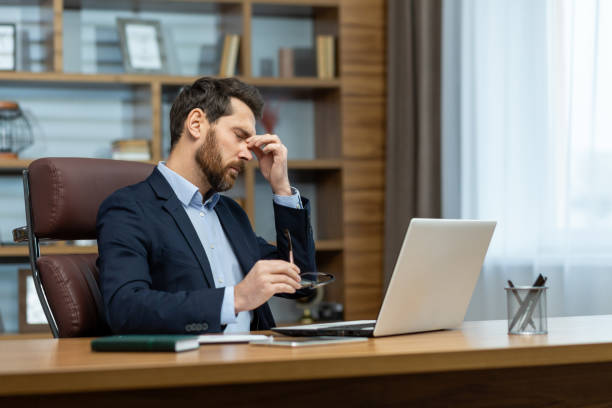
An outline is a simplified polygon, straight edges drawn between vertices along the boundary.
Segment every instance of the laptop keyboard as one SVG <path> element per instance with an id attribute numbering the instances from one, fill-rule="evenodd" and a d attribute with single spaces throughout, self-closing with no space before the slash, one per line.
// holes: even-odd
<path id="1" fill-rule="evenodd" d="M 374 324 L 370 323 L 366 323 L 364 324 L 351 324 L 335 326 L 328 328 L 328 330 L 357 330 L 374 329 Z"/>

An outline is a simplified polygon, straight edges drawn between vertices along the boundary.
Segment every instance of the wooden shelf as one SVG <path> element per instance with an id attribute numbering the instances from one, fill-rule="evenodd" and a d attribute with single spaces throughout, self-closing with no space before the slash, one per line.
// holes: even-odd
<path id="1" fill-rule="evenodd" d="M 339 6 L 340 0 L 252 0 L 253 5 L 262 4 L 271 4 L 287 6 L 331 6 Z"/>
<path id="2" fill-rule="evenodd" d="M 62 245 L 41 245 L 40 247 L 42 255 L 76 254 L 88 254 L 97 253 L 97 246 L 84 246 Z M 0 245 L 0 257 L 28 257 L 28 246 L 4 246 Z"/>
<path id="3" fill-rule="evenodd" d="M 0 72 L 0 81 L 42 82 L 53 83 L 98 84 L 152 85 L 150 84 L 173 85 L 179 86 L 193 83 L 199 77 L 135 74 L 89 74 L 54 72 Z M 327 88 L 334 89 L 340 87 L 340 79 L 330 79 L 324 80 L 316 78 L 268 78 L 238 77 L 243 81 L 256 86 L 266 88 L 298 88 L 313 89 L 311 88 L 323 89 Z"/>
<path id="4" fill-rule="evenodd" d="M 35 159 L 0 159 L 0 174 L 12 174 L 21 175 L 22 171 L 28 167 Z M 144 163 L 157 164 L 157 161 L 151 160 L 149 161 L 139 161 Z"/>
<path id="5" fill-rule="evenodd" d="M 343 166 L 342 160 L 336 159 L 315 159 L 311 160 L 288 160 L 288 166 L 289 170 L 341 170 Z"/>
<path id="6" fill-rule="evenodd" d="M 163 76 L 151 75 L 121 74 L 89 74 L 53 72 L 28 72 L 18 71 L 16 72 L 0 72 L 0 80 L 20 81 L 29 82 L 46 82 L 69 83 L 98 83 L 102 84 L 106 83 L 137 84 L 145 85 L 154 82 L 158 82 L 167 77 Z"/>
<path id="7" fill-rule="evenodd" d="M 11 174 L 20 175 L 24 169 L 26 169 L 32 161 L 28 159 L 0 159 L 0 173 L 7 174 Z"/>
<path id="8" fill-rule="evenodd" d="M 341 170 L 343 167 L 343 161 L 340 159 L 300 159 L 296 160 L 288 160 L 288 170 L 321 170 L 325 171 L 334 170 Z M 253 160 L 249 162 L 248 161 L 247 166 L 258 168 L 258 160 Z"/>
<path id="9" fill-rule="evenodd" d="M 182 3 L 189 2 L 200 3 L 223 4 L 242 4 L 246 2 L 250 2 L 255 5 L 260 4 L 274 4 L 288 6 L 338 6 L 340 1 L 341 0 L 165 0 L 166 3 Z M 82 7 L 82 0 L 64 0 L 64 4 L 66 8 Z M 95 4 L 104 4 L 106 1 L 100 1 Z"/>
<path id="10" fill-rule="evenodd" d="M 285 78 L 278 78 L 274 77 L 270 78 L 264 77 L 243 78 L 243 80 L 248 83 L 263 88 L 270 87 L 287 88 L 305 88 L 309 89 L 314 88 L 329 88 L 331 89 L 340 87 L 340 80 L 336 78 L 334 79 L 323 79 L 303 77 Z"/>
<path id="11" fill-rule="evenodd" d="M 327 240 L 315 240 L 315 249 L 320 252 L 327 251 L 342 251 L 344 247 L 343 240 L 341 239 L 331 239 Z M 269 243 L 272 245 L 276 245 L 276 242 L 273 241 Z"/>
<path id="12" fill-rule="evenodd" d="M 255 6 L 262 5 L 272 5 L 286 7 L 338 7 L 341 0 L 252 0 L 166 0 L 165 3 L 198 3 L 211 6 L 234 5 L 238 6 L 250 3 Z M 116 2 L 108 4 L 108 0 L 99 0 L 96 2 L 88 2 L 87 6 L 83 7 L 83 0 L 63 0 L 65 9 L 79 9 L 83 8 L 94 9 L 113 9 L 113 3 L 116 8 Z M 137 3 L 133 1 L 126 1 L 126 5 Z"/>
<path id="13" fill-rule="evenodd" d="M 245 0 L 164 0 L 164 3 L 196 3 L 216 5 L 230 4 L 231 5 L 238 5 L 245 2 Z M 118 2 L 108 2 L 107 0 L 99 0 L 96 2 L 88 2 L 86 9 L 87 8 L 91 8 L 114 9 L 113 5 Z M 63 0 L 65 9 L 82 8 L 83 0 Z M 121 1 L 128 5 L 138 3 L 137 1 Z M 292 4 L 295 1 L 302 2 L 302 0 L 285 0 Z M 315 0 L 315 4 L 318 1 L 323 1 L 321 0 Z M 328 2 L 334 0 L 324 0 Z M 264 0 L 262 1 L 266 2 L 268 1 Z M 110 3 L 110 5 L 106 4 Z"/>
<path id="14" fill-rule="evenodd" d="M 310 160 L 306 159 L 302 159 L 298 160 L 288 160 L 288 169 L 293 170 L 341 170 L 343 166 L 343 163 L 341 159 L 314 159 Z M 22 171 L 27 168 L 34 159 L 0 159 L 0 173 L 21 174 Z M 258 166 L 257 161 L 253 159 L 248 165 L 257 168 Z M 146 163 L 157 164 L 157 161 L 143 161 Z"/>
<path id="15" fill-rule="evenodd" d="M 73 254 L 88 254 L 97 253 L 97 246 L 52 245 L 41 245 L 41 255 L 48 255 Z M 4 246 L 0 245 L 0 257 L 10 257 L 14 258 L 23 257 L 28 257 L 28 247 L 20 245 L 12 246 Z M 341 251 L 343 248 L 343 242 L 342 238 L 337 240 L 319 240 L 315 242 L 316 251 Z"/>
<path id="16" fill-rule="evenodd" d="M 343 240 L 341 239 L 336 239 L 334 240 L 317 240 L 315 243 L 315 247 L 317 251 L 342 251 L 344 247 Z"/>

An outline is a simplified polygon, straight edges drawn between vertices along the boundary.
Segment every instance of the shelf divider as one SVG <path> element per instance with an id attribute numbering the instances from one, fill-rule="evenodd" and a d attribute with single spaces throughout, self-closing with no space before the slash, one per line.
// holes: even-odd
<path id="1" fill-rule="evenodd" d="M 150 96 L 152 113 L 151 111 L 152 128 L 151 151 L 151 157 L 154 162 L 160 161 L 162 157 L 161 147 L 162 145 L 162 131 L 161 127 L 162 121 L 162 88 L 161 83 L 156 81 L 156 82 L 151 83 Z"/>
<path id="2" fill-rule="evenodd" d="M 53 31 L 53 38 L 52 42 L 53 48 L 53 71 L 57 73 L 63 72 L 63 10 L 64 4 L 63 0 L 52 0 L 53 14 L 53 19 L 52 23 Z"/>
<path id="3" fill-rule="evenodd" d="M 251 57 L 252 47 L 252 31 L 251 27 L 252 11 L 252 6 L 251 1 L 245 0 L 242 5 L 242 21 L 243 27 L 242 38 L 240 48 L 241 55 L 242 75 L 246 77 L 251 77 L 252 75 Z"/>

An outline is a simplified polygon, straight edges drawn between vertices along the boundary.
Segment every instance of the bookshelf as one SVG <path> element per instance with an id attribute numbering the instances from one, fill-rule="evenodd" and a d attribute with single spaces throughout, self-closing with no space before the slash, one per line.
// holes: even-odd
<path id="1" fill-rule="evenodd" d="M 226 34 L 240 34 L 237 74 L 240 79 L 259 88 L 268 102 L 285 110 L 276 131 L 288 146 L 290 154 L 289 167 L 292 179 L 306 190 L 301 193 L 313 199 L 318 268 L 335 274 L 339 280 L 326 293 L 326 300 L 343 303 L 346 319 L 375 318 L 382 297 L 385 99 L 385 40 L 386 6 L 384 0 L 193 0 L 173 1 L 31 0 L 25 2 L 11 1 L 0 3 L 0 11 L 17 22 L 21 50 L 17 72 L 0 72 L 0 94 L 26 99 L 40 90 L 60 106 L 71 92 L 79 97 L 106 100 L 110 111 L 116 108 L 111 102 L 119 99 L 121 108 L 129 107 L 130 115 L 111 118 L 118 124 L 107 132 L 126 139 L 146 135 L 151 141 L 153 163 L 165 158 L 169 142 L 167 111 L 176 92 L 202 75 L 214 75 L 220 61 L 202 57 L 214 46 L 205 38 L 214 37 L 216 42 Z M 160 20 L 172 48 L 169 58 L 173 61 L 166 74 L 132 74 L 123 71 L 116 35 L 112 31 L 116 17 Z M 276 68 L 279 47 L 314 48 L 318 34 L 335 37 L 335 77 L 320 80 L 317 76 L 280 78 L 277 72 L 261 72 L 267 58 Z M 79 142 L 79 128 L 91 120 L 86 112 L 74 110 L 74 121 L 60 117 L 58 125 L 72 123 L 74 135 L 60 136 L 56 128 L 45 128 L 47 151 L 17 160 L 0 160 L 0 176 L 19 182 L 17 175 L 36 157 L 54 155 L 104 157 L 106 141 L 94 134 L 93 139 Z M 250 162 L 241 178 L 239 193 L 253 225 L 267 222 L 256 201 L 267 194 L 259 178 L 256 162 Z M 12 262 L 27 256 L 27 247 L 0 246 L 0 263 Z M 42 247 L 42 253 L 95 253 L 97 248 L 59 245 Z M 52 116 L 51 112 L 38 118 L 43 129 Z M 78 149 L 96 142 L 98 147 L 89 152 Z M 176 36 L 189 39 L 186 43 L 171 43 Z M 71 146 L 77 153 L 62 147 Z M 197 54 L 201 60 L 189 59 Z M 24 62 L 29 54 L 32 61 Z"/>

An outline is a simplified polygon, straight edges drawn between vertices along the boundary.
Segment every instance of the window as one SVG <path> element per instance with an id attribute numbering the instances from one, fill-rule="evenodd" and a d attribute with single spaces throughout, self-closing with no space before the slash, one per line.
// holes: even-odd
<path id="1" fill-rule="evenodd" d="M 505 280 L 523 273 L 520 284 L 526 284 L 539 272 L 549 274 L 551 314 L 608 313 L 612 310 L 612 302 L 590 298 L 601 271 L 612 272 L 612 49 L 612 2 L 603 0 L 466 0 L 451 6 L 448 0 L 444 6 L 454 8 L 454 27 L 451 15 L 445 10 L 445 31 L 450 25 L 460 33 L 454 44 L 445 44 L 446 64 L 458 64 L 459 70 L 445 69 L 444 88 L 452 103 L 445 102 L 445 118 L 459 118 L 444 126 L 444 143 L 458 146 L 457 160 L 443 160 L 445 178 L 456 180 L 460 187 L 454 191 L 447 187 L 444 199 L 454 203 L 455 213 L 464 218 L 495 219 L 498 223 L 478 290 L 489 293 L 476 300 L 483 310 L 490 306 L 484 298 L 494 291 L 498 314 L 475 313 L 474 318 L 504 318 L 505 306 L 499 305 Z M 580 273 L 584 286 L 569 294 L 569 275 Z M 569 296 L 579 296 L 582 289 L 584 295 L 575 303 Z M 450 49 L 454 46 L 460 47 L 454 58 Z"/>

